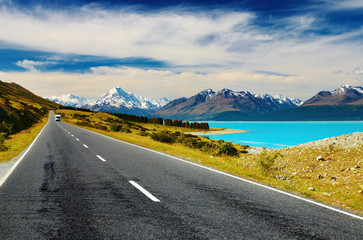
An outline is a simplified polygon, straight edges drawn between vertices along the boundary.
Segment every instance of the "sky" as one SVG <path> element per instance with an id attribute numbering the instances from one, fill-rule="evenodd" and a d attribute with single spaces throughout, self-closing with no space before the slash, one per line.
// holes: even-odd
<path id="1" fill-rule="evenodd" d="M 210 88 L 216 91 L 226 88 L 236 91 L 249 91 L 257 93 L 281 94 L 291 98 L 308 99 L 321 90 L 333 90 L 344 84 L 363 86 L 363 0 L 212 0 L 200 1 L 186 0 L 126 1 L 52 0 L 0 0 L 0 80 L 19 84 L 40 96 L 58 96 L 70 93 L 83 97 L 96 98 L 116 86 L 140 96 L 156 98 L 167 97 L 171 99 L 192 96 L 201 91 Z"/>

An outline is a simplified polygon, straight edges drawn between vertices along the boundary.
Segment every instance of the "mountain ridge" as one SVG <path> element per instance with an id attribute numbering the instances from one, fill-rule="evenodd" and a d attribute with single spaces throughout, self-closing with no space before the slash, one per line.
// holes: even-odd
<path id="1" fill-rule="evenodd" d="M 171 118 L 201 120 L 213 120 L 214 117 L 225 112 L 231 113 L 236 112 L 241 112 L 246 115 L 250 115 L 297 107 L 301 104 L 301 101 L 297 99 L 292 99 L 284 96 L 278 95 L 274 97 L 268 94 L 257 94 L 245 91 L 236 92 L 225 88 L 217 92 L 215 92 L 211 89 L 204 90 L 189 98 L 180 98 L 172 101 L 153 114 L 156 116 Z"/>
<path id="2" fill-rule="evenodd" d="M 363 103 L 363 87 L 359 86 L 351 86 L 346 84 L 332 91 L 321 91 L 319 92 L 311 98 L 305 101 L 303 105 L 301 106 L 323 105 L 346 105 L 344 104 L 362 105 Z"/>
<path id="3" fill-rule="evenodd" d="M 65 94 L 60 96 L 57 96 L 45 97 L 45 99 L 50 100 L 56 103 L 60 104 L 64 106 L 68 106 L 78 108 L 80 108 L 90 102 L 95 101 L 92 99 L 88 99 L 84 97 L 82 97 L 76 96 L 70 93 L 69 94 Z"/>
<path id="4" fill-rule="evenodd" d="M 162 98 L 158 99 L 154 98 L 147 98 L 142 96 L 138 96 L 133 93 L 124 91 L 120 86 L 111 89 L 107 92 L 103 94 L 97 99 L 89 99 L 73 95 L 74 94 L 67 94 L 60 96 L 46 97 L 50 100 L 65 106 L 69 106 L 79 108 L 85 108 L 94 111 L 108 112 L 115 113 L 124 113 L 132 115 L 140 115 L 147 116 L 156 111 L 160 108 L 166 104 L 170 102 L 170 100 L 166 98 Z"/>

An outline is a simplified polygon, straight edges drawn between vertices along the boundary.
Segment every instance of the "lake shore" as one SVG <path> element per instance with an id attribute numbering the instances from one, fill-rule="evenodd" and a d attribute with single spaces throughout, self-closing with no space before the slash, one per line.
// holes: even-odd
<path id="1" fill-rule="evenodd" d="M 214 128 L 210 131 L 192 132 L 186 132 L 186 134 L 197 135 L 221 135 L 228 134 L 245 133 L 249 131 L 244 130 L 232 129 Z"/>

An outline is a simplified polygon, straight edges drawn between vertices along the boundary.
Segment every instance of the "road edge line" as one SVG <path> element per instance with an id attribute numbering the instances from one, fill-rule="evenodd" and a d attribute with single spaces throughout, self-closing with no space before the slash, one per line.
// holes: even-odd
<path id="1" fill-rule="evenodd" d="M 26 150 L 22 155 L 14 164 L 9 170 L 0 180 L 0 188 L 5 183 L 8 178 L 12 173 L 18 165 L 21 162 L 28 152 L 32 147 L 47 125 L 48 125 L 49 121 L 49 117 L 48 120 L 44 127 L 41 130 L 36 137 L 28 147 Z"/>
<path id="2" fill-rule="evenodd" d="M 241 177 L 207 166 L 199 164 L 171 155 L 141 146 L 123 141 L 106 135 L 83 128 L 82 128 L 68 124 L 71 126 L 76 127 L 107 138 L 132 146 L 139 148 L 165 156 L 182 162 L 202 168 L 220 174 L 239 180 L 245 182 L 277 192 L 294 198 L 316 205 L 336 212 L 358 219 L 363 221 L 363 216 L 358 215 L 354 213 L 351 213 L 333 206 L 320 202 L 310 199 L 291 193 L 270 186 Z"/>

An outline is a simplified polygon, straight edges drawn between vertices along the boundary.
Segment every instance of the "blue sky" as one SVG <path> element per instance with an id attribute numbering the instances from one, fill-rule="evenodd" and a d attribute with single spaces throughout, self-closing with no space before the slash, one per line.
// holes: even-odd
<path id="1" fill-rule="evenodd" d="M 0 80 L 18 83 L 41 96 L 51 96 L 71 93 L 86 97 L 96 97 L 116 86 L 146 97 L 187 97 L 207 88 L 218 90 L 228 88 L 236 91 L 245 90 L 261 93 L 280 94 L 305 100 L 321 90 L 332 90 L 343 84 L 363 85 L 363 2 L 359 0 L 283 1 L 255 0 L 225 1 L 176 1 L 172 0 L 144 1 L 88 1 L 0 0 Z"/>

